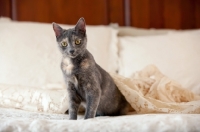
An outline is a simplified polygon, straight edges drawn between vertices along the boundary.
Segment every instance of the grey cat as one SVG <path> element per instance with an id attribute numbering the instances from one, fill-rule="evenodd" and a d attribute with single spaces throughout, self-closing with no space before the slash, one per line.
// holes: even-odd
<path id="1" fill-rule="evenodd" d="M 118 89 L 110 75 L 96 63 L 91 53 L 86 49 L 87 43 L 86 28 L 86 24 L 84 18 L 80 18 L 75 27 L 71 29 L 66 30 L 61 28 L 60 26 L 53 22 L 53 27 L 56 37 L 59 48 L 63 56 L 61 64 L 61 68 L 64 75 L 69 95 L 69 118 L 75 120 L 77 119 L 77 115 L 80 104 L 84 106 L 86 110 L 84 119 L 92 118 L 96 116 L 113 116 L 127 114 L 129 106 L 125 98 Z"/>

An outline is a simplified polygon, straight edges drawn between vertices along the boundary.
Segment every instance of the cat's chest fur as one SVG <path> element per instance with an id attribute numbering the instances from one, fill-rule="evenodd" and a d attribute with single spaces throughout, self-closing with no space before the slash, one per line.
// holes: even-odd
<path id="1" fill-rule="evenodd" d="M 70 76 L 71 75 L 74 68 L 74 64 L 72 62 L 71 58 L 66 58 L 68 57 L 62 59 L 61 68 L 63 72 L 65 75 L 69 75 Z"/>
<path id="2" fill-rule="evenodd" d="M 89 65 L 89 60 L 85 58 L 86 59 L 82 59 L 78 61 L 74 61 L 73 59 L 66 57 L 67 58 L 63 58 L 61 65 L 61 68 L 63 72 L 66 77 L 66 81 L 69 81 L 75 84 L 75 85 L 77 88 L 79 83 L 78 82 L 83 80 L 84 73 L 85 74 L 89 69 L 90 63 Z"/>
<path id="3" fill-rule="evenodd" d="M 83 72 L 87 71 L 90 65 L 89 61 L 90 60 L 86 58 L 82 59 L 78 60 L 80 61 L 75 61 L 72 59 L 67 57 L 62 59 L 61 68 L 64 73 L 65 74 L 71 76 L 71 75 Z"/>

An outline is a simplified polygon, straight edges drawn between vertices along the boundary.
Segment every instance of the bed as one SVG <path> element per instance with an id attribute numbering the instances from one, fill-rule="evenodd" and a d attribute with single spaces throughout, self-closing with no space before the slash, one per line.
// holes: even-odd
<path id="1" fill-rule="evenodd" d="M 110 73 L 119 89 L 133 108 L 126 116 L 104 117 L 97 117 L 93 119 L 83 120 L 84 114 L 80 113 L 77 121 L 68 120 L 68 115 L 66 112 L 68 108 L 68 98 L 66 88 L 60 68 L 61 55 L 57 47 L 55 38 L 51 22 L 57 19 L 61 26 L 65 28 L 71 28 L 76 21 L 75 18 L 81 14 L 75 12 L 75 16 L 68 20 L 59 16 L 55 17 L 47 15 L 53 1 L 50 1 L 50 5 L 46 7 L 45 2 L 38 6 L 39 1 L 36 0 L 35 3 L 14 1 L 3 1 L 8 5 L 4 13 L 6 17 L 0 17 L 0 131 L 107 131 L 159 131 L 200 131 L 200 85 L 199 81 L 200 75 L 200 63 L 199 59 L 200 53 L 199 39 L 200 33 L 198 22 L 199 18 L 198 1 L 191 3 L 189 7 L 185 2 L 178 1 L 173 3 L 166 1 L 160 3 L 155 1 L 151 4 L 135 0 L 133 1 L 128 1 L 116 0 L 119 2 L 109 1 L 96 1 L 99 6 L 95 7 L 104 11 L 98 19 L 92 20 L 91 18 L 94 14 L 83 11 L 87 23 L 88 49 L 93 55 L 98 64 Z M 185 13 L 181 11 L 177 15 L 178 17 L 170 23 L 169 8 L 171 4 L 174 6 L 187 7 L 186 11 L 192 11 L 191 6 L 195 8 L 194 18 L 180 24 L 176 21 L 182 21 L 187 19 L 178 19 Z M 25 11 L 31 4 L 33 8 L 40 8 L 47 7 L 42 14 L 46 17 L 43 18 L 39 15 L 27 15 Z M 149 20 L 144 12 L 155 11 L 163 11 L 166 19 L 160 19 L 159 13 Z M 141 12 L 137 12 L 136 5 L 148 9 Z M 114 15 L 116 8 L 125 14 Z M 53 8 L 59 7 L 65 1 L 60 1 Z M 77 4 L 77 1 L 70 3 L 68 9 Z M 157 6 L 157 4 L 165 6 L 164 10 Z M 192 17 L 187 14 L 182 18 Z M 30 9 L 29 14 L 34 13 Z M 176 30 L 178 29 L 188 29 L 186 30 Z M 144 22 L 145 18 L 149 21 Z M 88 4 L 92 2 L 88 0 Z"/>
<path id="2" fill-rule="evenodd" d="M 97 62 L 105 69 L 109 71 L 117 85 L 128 101 L 135 110 L 134 112 L 130 112 L 129 115 L 116 117 L 100 117 L 93 119 L 83 120 L 83 115 L 80 114 L 78 121 L 69 121 L 66 112 L 68 108 L 67 98 L 67 93 L 59 66 L 61 57 L 57 48 L 51 24 L 28 22 L 17 22 L 2 18 L 0 24 L 1 55 L 0 60 L 1 66 L 0 89 L 1 123 L 0 130 L 3 131 L 96 131 L 185 131 L 196 131 L 200 130 L 199 124 L 200 103 L 199 74 L 200 70 L 198 69 L 200 64 L 197 60 L 199 56 L 199 30 L 185 31 L 184 32 L 171 30 L 157 35 L 141 35 L 136 37 L 128 36 L 119 36 L 120 29 L 113 28 L 109 26 L 87 26 L 88 40 L 88 48 L 93 54 Z M 103 38 L 104 42 L 97 43 L 96 40 Z M 61 25 L 68 29 L 71 25 Z M 103 54 L 108 59 L 102 59 Z M 113 65 L 109 65 L 112 61 Z"/>

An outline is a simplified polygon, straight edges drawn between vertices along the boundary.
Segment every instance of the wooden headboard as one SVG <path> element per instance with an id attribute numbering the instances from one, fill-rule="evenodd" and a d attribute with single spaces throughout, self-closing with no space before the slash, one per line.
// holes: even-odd
<path id="1" fill-rule="evenodd" d="M 0 16 L 6 16 L 19 21 L 28 21 L 45 22 L 49 23 L 54 22 L 66 24 L 75 24 L 80 17 L 85 17 L 87 25 L 107 25 L 111 23 L 117 23 L 121 26 L 131 26 L 143 28 L 154 28 L 187 29 L 191 29 L 200 28 L 200 0 L 0 0 Z"/>

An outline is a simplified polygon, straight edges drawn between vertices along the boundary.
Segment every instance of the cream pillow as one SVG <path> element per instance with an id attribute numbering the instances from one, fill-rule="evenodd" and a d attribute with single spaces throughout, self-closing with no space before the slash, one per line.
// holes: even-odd
<path id="1" fill-rule="evenodd" d="M 200 29 L 199 31 L 180 33 L 170 33 L 166 35 L 149 36 L 139 37 L 120 37 L 119 39 L 120 43 L 119 48 L 120 46 L 120 50 L 119 57 L 120 55 L 119 64 L 120 62 L 119 70 L 119 74 L 124 75 L 122 76 L 130 77 L 133 73 L 142 69 L 146 66 L 150 64 L 154 64 L 166 75 L 170 78 L 175 80 L 179 82 L 184 87 L 190 89 L 195 93 L 200 94 Z"/>
<path id="2" fill-rule="evenodd" d="M 57 46 L 56 40 L 53 29 L 51 24 L 47 24 L 26 22 L 12 22 L 0 22 L 0 83 L 5 84 L 21 85 L 37 87 L 42 87 L 50 86 L 62 88 L 64 83 L 62 73 L 60 69 L 61 55 L 59 50 Z M 87 26 L 88 44 L 88 49 L 93 55 L 97 63 L 101 66 L 106 70 L 110 72 L 115 72 L 117 69 L 117 49 L 116 45 L 117 41 L 117 31 L 109 27 L 105 26 Z M 65 25 L 60 25 L 64 28 L 70 28 L 73 26 Z"/>
<path id="3" fill-rule="evenodd" d="M 191 32 L 198 31 L 198 29 L 194 29 L 190 30 L 190 29 L 185 30 L 181 30 L 167 29 L 153 29 L 155 28 L 148 29 L 133 27 L 127 27 L 119 26 L 121 27 L 115 26 L 112 27 L 119 29 L 118 30 L 118 36 L 143 36 L 158 35 L 162 35 L 167 34 L 173 32 L 171 33 L 178 32 Z"/>
<path id="4" fill-rule="evenodd" d="M 151 28 L 153 29 L 148 29 L 133 27 L 124 27 L 122 26 L 118 28 L 119 31 L 118 36 L 142 36 L 155 35 L 159 35 L 166 34 L 170 32 L 174 32 L 178 30 L 163 29 L 155 29 Z"/>

